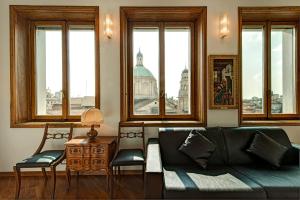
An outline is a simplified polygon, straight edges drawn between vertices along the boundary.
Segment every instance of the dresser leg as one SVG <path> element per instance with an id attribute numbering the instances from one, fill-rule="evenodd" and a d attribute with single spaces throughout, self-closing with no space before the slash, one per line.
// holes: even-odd
<path id="1" fill-rule="evenodd" d="M 107 169 L 105 169 L 106 177 L 106 190 L 108 193 L 109 189 L 109 170 Z"/>
<path id="2" fill-rule="evenodd" d="M 78 172 L 77 170 L 76 175 L 77 183 L 79 180 L 79 170 Z"/>

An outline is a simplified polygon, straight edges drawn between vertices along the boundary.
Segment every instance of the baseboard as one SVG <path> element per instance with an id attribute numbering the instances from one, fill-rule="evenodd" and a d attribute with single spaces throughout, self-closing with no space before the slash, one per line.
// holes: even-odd
<path id="1" fill-rule="evenodd" d="M 43 176 L 42 172 L 40 171 L 23 171 L 22 173 L 21 171 L 21 176 L 27 177 L 34 176 Z M 142 171 L 140 170 L 121 170 L 121 174 L 124 175 L 141 175 L 142 173 Z M 14 172 L 0 172 L 0 177 L 7 177 L 14 176 Z M 83 175 L 103 175 L 105 174 L 100 174 L 96 172 L 81 172 L 78 174 Z M 65 171 L 58 171 L 56 172 L 57 176 L 65 176 Z M 47 175 L 50 176 L 51 176 L 51 172 L 49 171 L 47 171 Z M 72 175 L 76 175 L 76 172 L 72 172 Z"/>

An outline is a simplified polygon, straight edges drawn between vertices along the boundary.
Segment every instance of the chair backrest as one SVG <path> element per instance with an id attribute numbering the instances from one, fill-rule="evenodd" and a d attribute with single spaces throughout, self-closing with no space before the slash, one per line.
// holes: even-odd
<path id="1" fill-rule="evenodd" d="M 71 123 L 46 123 L 45 126 L 44 130 L 44 134 L 41 142 L 38 148 L 35 153 L 35 154 L 40 153 L 44 146 L 46 142 L 46 140 L 52 139 L 55 140 L 59 140 L 64 139 L 68 141 L 72 139 L 73 133 L 73 124 Z M 61 131 L 60 128 L 68 129 L 68 131 Z M 52 129 L 52 128 L 56 130 L 55 132 L 52 132 L 48 129 Z"/>
<path id="2" fill-rule="evenodd" d="M 144 122 L 135 123 L 129 124 L 130 123 L 119 122 L 118 137 L 117 146 L 117 150 L 120 150 L 120 144 L 121 140 L 130 139 L 135 139 L 137 138 L 142 140 L 142 149 L 144 153 L 145 151 L 145 145 L 144 126 Z M 133 129 L 134 127 L 134 131 Z"/>

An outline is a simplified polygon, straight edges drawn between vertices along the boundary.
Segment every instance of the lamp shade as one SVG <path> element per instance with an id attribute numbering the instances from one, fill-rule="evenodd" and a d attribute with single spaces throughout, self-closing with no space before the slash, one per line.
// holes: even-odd
<path id="1" fill-rule="evenodd" d="M 102 113 L 99 109 L 95 108 L 90 108 L 82 113 L 81 118 L 81 122 L 82 124 L 87 126 L 98 125 L 104 122 L 103 114 Z"/>

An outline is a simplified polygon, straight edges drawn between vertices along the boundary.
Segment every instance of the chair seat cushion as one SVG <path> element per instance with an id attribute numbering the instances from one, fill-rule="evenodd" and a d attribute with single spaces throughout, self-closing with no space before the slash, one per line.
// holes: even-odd
<path id="1" fill-rule="evenodd" d="M 64 153 L 64 150 L 47 150 L 49 151 L 44 151 L 38 154 L 37 154 L 25 159 L 22 161 L 16 164 L 16 167 L 19 168 L 27 168 L 44 167 L 48 167 L 54 162 L 60 158 Z"/>
<path id="2" fill-rule="evenodd" d="M 144 155 L 142 150 L 140 149 L 121 149 L 117 154 L 117 155 L 113 161 L 112 161 L 111 165 L 114 166 L 122 166 L 139 165 L 143 165 L 144 163 Z"/>
<path id="3" fill-rule="evenodd" d="M 165 167 L 163 172 L 164 178 L 164 198 L 169 199 L 177 198 L 180 199 L 249 199 L 265 199 L 266 195 L 264 189 L 256 183 L 240 173 L 234 170 L 224 166 L 207 169 L 182 167 L 183 166 L 177 167 L 179 166 L 173 167 Z"/>
<path id="4" fill-rule="evenodd" d="M 233 168 L 242 173 L 263 187 L 265 190 L 269 199 L 300 199 L 300 168 L 296 166 L 283 166 L 279 169 L 273 169 L 265 167 L 259 166 L 234 166 Z"/>

